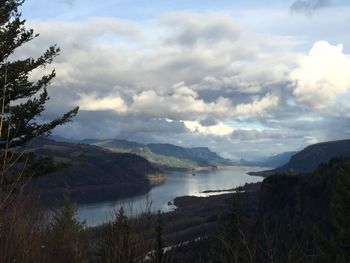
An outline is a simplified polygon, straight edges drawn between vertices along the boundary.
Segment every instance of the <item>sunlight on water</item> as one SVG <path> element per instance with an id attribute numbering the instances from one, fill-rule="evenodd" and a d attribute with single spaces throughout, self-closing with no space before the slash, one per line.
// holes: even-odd
<path id="1" fill-rule="evenodd" d="M 221 169 L 213 171 L 207 171 L 199 172 L 194 175 L 190 172 L 178 172 L 168 173 L 164 184 L 155 187 L 147 194 L 112 202 L 107 202 L 85 205 L 78 206 L 77 217 L 80 220 L 85 220 L 88 225 L 97 225 L 109 221 L 113 216 L 115 212 L 120 206 L 124 207 L 128 215 L 134 215 L 145 211 L 148 205 L 151 205 L 151 210 L 156 211 L 161 210 L 165 212 L 174 210 L 176 208 L 173 204 L 173 200 L 177 197 L 182 196 L 197 196 L 204 197 L 212 195 L 227 193 L 229 191 L 215 192 L 215 190 L 227 190 L 249 183 L 263 181 L 261 177 L 250 176 L 246 174 L 247 172 L 261 170 L 261 168 L 247 167 L 231 167 L 226 169 Z M 209 193 L 202 193 L 205 191 L 214 191 Z"/>

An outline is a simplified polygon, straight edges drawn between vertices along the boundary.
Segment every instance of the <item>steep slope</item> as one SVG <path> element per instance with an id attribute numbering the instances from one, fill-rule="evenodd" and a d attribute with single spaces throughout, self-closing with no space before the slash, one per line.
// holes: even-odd
<path id="1" fill-rule="evenodd" d="M 153 152 L 157 154 L 175 158 L 189 160 L 194 162 L 200 165 L 209 165 L 210 163 L 209 161 L 196 155 L 192 153 L 191 149 L 184 148 L 182 147 L 170 144 L 148 144 L 147 147 Z"/>
<path id="2" fill-rule="evenodd" d="M 151 163 L 155 166 L 161 169 L 166 170 L 188 170 L 195 169 L 197 165 L 196 163 L 190 160 L 175 158 L 176 157 L 167 156 L 155 153 L 147 146 L 139 143 L 122 140 L 112 139 L 114 140 L 99 140 L 97 141 L 89 140 L 89 144 L 95 145 L 109 150 L 118 153 L 131 153 L 136 154 L 145 158 Z"/>
<path id="3" fill-rule="evenodd" d="M 281 250 L 292 247 L 297 242 L 301 247 L 314 248 L 324 242 L 328 242 L 327 247 L 335 239 L 330 236 L 338 234 L 334 227 L 339 227 L 334 219 L 338 216 L 346 218 L 350 215 L 350 211 L 348 207 L 349 194 L 350 186 L 350 159 L 334 158 L 328 163 L 322 164 L 312 173 L 300 176 L 278 175 L 273 175 L 265 179 L 261 186 L 261 193 L 257 227 L 254 230 L 254 235 L 261 234 L 265 236 L 267 231 L 273 233 L 274 237 L 278 241 L 275 247 Z M 345 223 L 349 228 L 349 221 L 346 219 Z M 315 262 L 332 262 L 326 261 L 316 260 Z M 334 213 L 339 210 L 343 213 Z M 323 235 L 323 241 L 320 240 Z"/>
<path id="4" fill-rule="evenodd" d="M 283 166 L 277 169 L 280 171 L 311 172 L 314 171 L 320 163 L 327 162 L 334 157 L 346 157 L 350 156 L 350 140 L 342 140 L 338 141 L 334 141 L 315 144 L 307 147 L 296 155 L 292 156 L 290 162 Z"/>
<path id="5" fill-rule="evenodd" d="M 158 168 L 166 170 L 192 170 L 201 167 L 213 166 L 214 167 L 218 165 L 228 165 L 232 163 L 228 160 L 223 158 L 214 152 L 210 151 L 207 147 L 187 148 L 182 147 L 170 144 L 150 144 L 146 145 L 130 141 L 113 139 L 111 140 L 84 140 L 80 143 L 86 143 L 105 148 L 114 152 L 135 153 L 145 158 Z"/>
<path id="6" fill-rule="evenodd" d="M 218 164 L 229 164 L 233 163 L 230 161 L 232 160 L 226 159 L 222 157 L 216 153 L 210 150 L 209 148 L 205 147 L 197 147 L 193 148 L 190 148 L 189 150 L 192 155 L 205 160 L 209 162 L 209 163 Z"/>
<path id="7" fill-rule="evenodd" d="M 94 141 L 90 140 L 90 142 L 86 141 L 82 141 L 82 142 L 86 142 L 89 144 L 93 144 L 101 147 L 108 148 L 115 148 L 129 150 L 136 151 L 140 149 L 140 148 L 144 148 L 144 145 L 140 144 L 140 143 L 124 140 L 112 139 L 114 140 L 106 140 L 100 141 L 98 140 Z"/>
<path id="8" fill-rule="evenodd" d="M 272 174 L 279 173 L 289 173 L 293 174 L 298 173 L 309 173 L 313 171 L 322 163 L 328 162 L 331 159 L 335 157 L 350 157 L 350 140 L 342 140 L 338 141 L 333 141 L 315 144 L 307 147 L 293 156 L 288 163 L 282 166 L 272 170 L 255 173 L 251 173 L 249 174 L 257 175 L 268 176 Z"/>
<path id="9" fill-rule="evenodd" d="M 64 168 L 58 171 L 42 176 L 33 179 L 31 183 L 32 187 L 40 190 L 43 199 L 51 203 L 56 199 L 60 200 L 64 191 L 68 187 L 71 192 L 72 200 L 83 203 L 112 200 L 146 192 L 151 186 L 150 176 L 158 176 L 162 179 L 162 175 L 159 170 L 155 168 L 144 158 L 134 154 L 119 153 L 114 153 L 96 146 L 58 142 L 45 139 L 36 140 L 29 146 L 29 150 L 34 152 L 38 155 L 45 156 L 53 156 L 56 162 L 61 162 L 65 164 Z"/>
<path id="10" fill-rule="evenodd" d="M 276 168 L 286 164 L 290 161 L 291 157 L 298 153 L 295 151 L 292 152 L 286 152 L 268 157 L 267 158 L 255 161 L 249 161 L 242 159 L 240 160 L 240 164 L 250 166 L 256 166 L 267 167 Z"/>
<path id="11" fill-rule="evenodd" d="M 220 156 L 216 153 L 210 150 L 209 148 L 205 147 L 186 148 L 170 144 L 148 144 L 147 146 L 155 153 L 163 155 L 177 158 L 190 160 L 200 165 L 210 165 L 231 164 L 230 160 L 224 158 Z"/>

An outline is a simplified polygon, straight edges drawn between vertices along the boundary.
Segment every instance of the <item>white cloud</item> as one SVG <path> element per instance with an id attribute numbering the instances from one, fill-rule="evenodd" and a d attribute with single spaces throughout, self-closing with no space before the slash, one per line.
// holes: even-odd
<path id="1" fill-rule="evenodd" d="M 221 97 L 212 102 L 205 102 L 196 92 L 185 86 L 175 86 L 173 90 L 170 94 L 160 94 L 153 90 L 147 90 L 137 94 L 132 97 L 132 101 L 128 106 L 120 96 L 115 96 L 111 95 L 104 97 L 99 96 L 95 94 L 90 95 L 80 94 L 81 99 L 78 102 L 82 109 L 87 110 L 99 111 L 110 110 L 119 113 L 125 113 L 146 115 L 150 117 L 154 117 L 175 120 L 191 120 L 191 123 L 197 123 L 201 126 L 197 120 L 205 120 L 210 116 L 221 119 L 227 119 L 239 116 L 262 116 L 278 106 L 279 99 L 276 95 L 267 94 L 261 98 L 254 98 L 252 102 L 239 104 L 233 107 L 231 100 L 227 98 Z M 218 131 L 215 128 L 224 128 L 224 126 L 214 125 L 205 126 L 206 130 Z M 211 129 L 206 128 L 211 127 Z"/>
<path id="2" fill-rule="evenodd" d="M 258 36 L 240 26 L 231 16 L 211 15 L 203 15 L 196 13 L 178 13 L 164 15 L 155 23 L 147 23 L 143 24 L 112 18 L 97 18 L 76 22 L 42 21 L 30 21 L 31 25 L 40 33 L 40 37 L 34 40 L 21 51 L 18 56 L 26 56 L 29 52 L 32 56 L 39 55 L 48 46 L 53 43 L 58 43 L 62 50 L 61 54 L 55 61 L 53 65 L 57 72 L 56 84 L 60 86 L 71 86 L 81 93 L 114 91 L 114 87 L 119 86 L 122 91 L 132 96 L 143 91 L 151 89 L 166 94 L 175 84 L 183 82 L 194 90 L 200 90 L 214 88 L 218 90 L 225 89 L 235 89 L 241 92 L 259 92 L 262 85 L 277 82 L 284 78 L 288 68 L 288 64 L 291 54 L 286 51 L 294 42 L 288 37 L 279 37 L 267 35 Z M 183 31 L 193 36 L 195 45 L 183 45 Z"/>
<path id="3" fill-rule="evenodd" d="M 124 101 L 120 97 L 116 96 L 109 96 L 100 98 L 95 94 L 85 95 L 87 94 L 80 94 L 81 99 L 76 103 L 79 105 L 82 110 L 97 111 L 101 111 L 110 110 L 115 111 L 121 113 L 126 111 L 127 110 L 127 106 Z"/>
<path id="4" fill-rule="evenodd" d="M 38 32 L 40 33 L 40 41 L 49 41 L 60 45 L 75 47 L 98 45 L 103 39 L 107 39 L 104 43 L 113 43 L 113 40 L 119 40 L 113 44 L 119 44 L 123 38 L 137 39 L 143 36 L 144 32 L 142 27 L 140 24 L 127 20 L 106 17 L 104 18 L 92 18 L 82 21 L 69 22 L 65 21 L 47 21 L 33 20 L 28 22 L 29 26 L 34 28 Z"/>
<path id="5" fill-rule="evenodd" d="M 194 133 L 198 133 L 206 135 L 225 136 L 230 135 L 234 130 L 234 128 L 230 127 L 230 126 L 223 123 L 219 123 L 214 125 L 206 126 L 201 125 L 199 122 L 195 121 L 184 121 L 185 127 L 189 129 L 190 131 Z"/>
<path id="6" fill-rule="evenodd" d="M 315 144 L 319 142 L 318 139 L 312 136 L 306 136 L 305 139 L 308 144 Z"/>
<path id="7" fill-rule="evenodd" d="M 254 99 L 252 103 L 242 104 L 237 105 L 235 110 L 235 114 L 240 115 L 249 115 L 247 116 L 263 115 L 270 110 L 273 109 L 277 107 L 279 103 L 279 97 L 275 95 L 268 93 L 263 98 L 259 99 Z"/>
<path id="8" fill-rule="evenodd" d="M 332 45 L 325 41 L 321 41 L 315 43 L 308 55 L 303 56 L 298 62 L 298 66 L 290 74 L 291 79 L 295 82 L 295 87 L 293 92 L 298 102 L 316 108 L 324 108 L 336 102 L 337 98 L 350 90 L 350 56 L 343 53 L 343 45 Z"/>
<path id="9" fill-rule="evenodd" d="M 225 116 L 233 107 L 229 99 L 221 97 L 214 101 L 209 103 L 200 98 L 196 92 L 187 87 L 183 86 L 181 87 L 177 87 L 171 90 L 166 94 L 157 93 L 155 90 L 146 90 L 133 96 L 133 101 L 128 110 L 133 113 L 146 114 L 149 116 L 168 118 L 178 120 L 186 119 L 191 120 L 207 116 Z"/>

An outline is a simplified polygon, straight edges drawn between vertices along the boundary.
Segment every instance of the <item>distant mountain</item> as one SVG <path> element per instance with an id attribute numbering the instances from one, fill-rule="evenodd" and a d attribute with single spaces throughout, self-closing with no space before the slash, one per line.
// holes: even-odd
<path id="1" fill-rule="evenodd" d="M 151 163 L 157 167 L 163 170 L 189 170 L 197 168 L 197 164 L 189 160 L 181 159 L 163 155 L 159 155 L 153 152 L 145 145 L 134 142 L 123 140 L 119 140 L 115 139 L 113 140 L 94 140 L 96 141 L 89 140 L 89 143 L 93 145 L 107 149 L 113 152 L 120 153 L 131 153 L 136 154 L 145 158 Z M 86 141 L 81 142 L 87 142 Z"/>
<path id="2" fill-rule="evenodd" d="M 98 140 L 83 140 L 82 143 L 86 143 L 96 145 L 105 148 L 117 148 L 129 150 L 134 150 L 136 151 L 145 146 L 139 143 L 125 140 L 112 139 L 114 140 L 102 140 L 104 141 Z"/>
<path id="3" fill-rule="evenodd" d="M 52 135 L 47 138 L 48 139 L 53 140 L 57 142 L 61 142 L 74 143 L 78 143 L 79 141 L 80 140 L 73 139 L 69 139 L 64 137 L 58 136 L 52 136 Z"/>
<path id="4" fill-rule="evenodd" d="M 307 147 L 301 151 L 291 157 L 290 161 L 286 164 L 275 169 L 271 170 L 254 173 L 249 174 L 256 175 L 268 176 L 276 173 L 289 173 L 293 174 L 298 173 L 310 173 L 314 171 L 321 163 L 329 162 L 332 158 L 337 157 L 350 157 L 350 140 L 341 140 L 337 141 L 333 141 L 314 144 Z"/>
<path id="5" fill-rule="evenodd" d="M 170 144 L 148 144 L 147 147 L 153 152 L 157 154 L 182 159 L 189 160 L 196 163 L 201 166 L 206 166 L 222 164 L 226 164 L 230 161 L 223 158 L 214 152 L 210 151 L 207 147 L 185 148 L 177 146 Z"/>
<path id="6" fill-rule="evenodd" d="M 250 166 L 256 166 L 267 167 L 276 168 L 280 166 L 284 165 L 289 162 L 290 158 L 298 152 L 294 151 L 291 151 L 293 152 L 286 152 L 268 157 L 264 159 L 255 161 L 247 161 L 243 159 L 240 160 L 240 164 Z"/>
<path id="7" fill-rule="evenodd" d="M 180 159 L 185 159 L 193 161 L 201 165 L 205 165 L 209 164 L 203 159 L 197 157 L 191 154 L 189 149 L 174 145 L 170 144 L 148 144 L 147 147 L 154 153 L 171 157 L 179 158 Z"/>
<path id="8" fill-rule="evenodd" d="M 66 188 L 70 190 L 72 199 L 77 202 L 84 203 L 113 200 L 147 192 L 150 188 L 152 182 L 149 178 L 164 178 L 160 171 L 152 166 L 145 158 L 134 154 L 124 153 L 115 153 L 99 147 L 85 144 L 76 144 L 64 142 L 58 142 L 47 139 L 35 139 L 27 149 L 41 156 L 52 156 L 55 162 L 64 164 L 63 169 L 33 179 L 29 186 L 40 190 L 43 200 L 52 203 L 56 200 L 60 201 Z"/>
<path id="9" fill-rule="evenodd" d="M 135 153 L 145 158 L 160 169 L 169 170 L 192 170 L 201 167 L 224 165 L 231 164 L 230 160 L 223 158 L 214 152 L 205 147 L 190 148 L 186 148 L 170 144 L 142 144 L 135 142 L 124 140 L 113 139 L 111 140 L 84 140 L 79 143 L 86 143 L 105 148 L 114 152 Z"/>
<path id="10" fill-rule="evenodd" d="M 222 157 L 216 153 L 210 150 L 209 148 L 205 147 L 194 147 L 196 148 L 191 148 L 189 149 L 192 155 L 196 156 L 199 158 L 212 162 L 220 164 L 231 164 L 232 162 L 231 160 L 227 159 L 226 159 Z"/>

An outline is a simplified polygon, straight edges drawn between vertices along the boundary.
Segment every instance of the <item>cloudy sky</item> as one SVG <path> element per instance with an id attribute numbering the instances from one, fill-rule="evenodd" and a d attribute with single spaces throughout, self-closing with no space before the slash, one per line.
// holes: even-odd
<path id="1" fill-rule="evenodd" d="M 52 65 L 56 69 L 57 77 L 49 89 L 51 99 L 43 118 L 50 119 L 78 104 L 82 108 L 74 123 L 55 129 L 55 134 L 70 138 L 121 138 L 145 142 L 167 142 L 185 146 L 207 146 L 227 157 L 234 158 L 254 158 L 302 148 L 309 144 L 329 140 L 350 138 L 350 3 L 346 0 L 193 0 L 154 0 L 150 1 L 132 0 L 27 0 L 21 10 L 28 23 L 40 36 L 16 52 L 15 57 L 38 56 L 51 44 L 58 44 L 62 51 Z M 42 74 L 43 69 L 32 73 L 34 79 Z"/>

